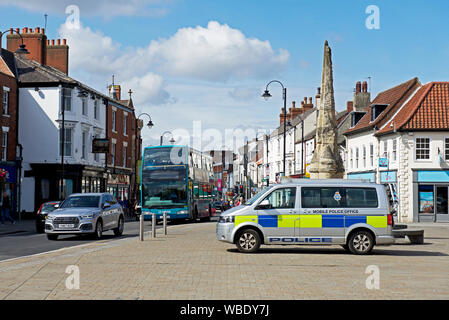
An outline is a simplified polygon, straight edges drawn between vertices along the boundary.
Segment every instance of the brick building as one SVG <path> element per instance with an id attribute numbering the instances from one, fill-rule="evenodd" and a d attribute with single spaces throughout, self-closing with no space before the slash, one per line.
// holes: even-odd
<path id="1" fill-rule="evenodd" d="M 33 29 L 23 28 L 21 34 L 22 38 L 11 30 L 7 37 L 7 46 L 10 58 L 16 71 L 19 112 L 18 113 L 18 138 L 23 147 L 23 193 L 27 197 L 22 197 L 21 206 L 27 212 L 34 212 L 42 202 L 61 199 L 72 193 L 79 192 L 100 192 L 109 191 L 117 196 L 120 201 L 135 197 L 135 172 L 140 152 L 140 135 L 135 118 L 132 99 L 121 100 L 120 94 L 112 96 L 100 92 L 68 76 L 69 64 L 69 47 L 65 39 L 48 40 L 43 29 L 37 28 Z M 93 153 L 94 140 L 98 138 L 109 139 L 109 152 L 101 154 Z M 23 41 L 30 53 L 26 56 L 13 53 Z"/>
<path id="2" fill-rule="evenodd" d="M 4 188 L 10 196 L 13 204 L 13 213 L 16 209 L 18 195 L 17 176 L 20 169 L 20 160 L 16 157 L 21 155 L 17 151 L 17 125 L 18 121 L 17 102 L 17 78 L 14 54 L 11 52 L 0 48 L 0 111 L 1 133 L 1 141 L 0 168 L 7 171 L 7 175 Z"/>
<path id="3" fill-rule="evenodd" d="M 109 88 L 109 99 L 106 106 L 107 126 L 107 137 L 110 141 L 110 151 L 107 157 L 108 176 L 107 187 L 107 191 L 116 196 L 120 200 L 138 198 L 137 193 L 138 188 L 137 183 L 136 169 L 139 170 L 136 162 L 140 159 L 141 151 L 141 143 L 140 128 L 142 128 L 142 122 L 136 120 L 133 103 L 131 95 L 131 89 L 128 93 L 130 98 L 126 100 L 122 99 L 121 86 L 113 84 Z"/>

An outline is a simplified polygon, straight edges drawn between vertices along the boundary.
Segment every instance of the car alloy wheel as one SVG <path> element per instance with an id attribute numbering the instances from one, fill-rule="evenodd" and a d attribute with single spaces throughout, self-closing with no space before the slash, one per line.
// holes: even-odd
<path id="1" fill-rule="evenodd" d="M 240 252 L 248 253 L 252 253 L 257 251 L 259 248 L 261 244 L 261 242 L 260 238 L 258 234 L 255 230 L 249 229 L 247 229 L 242 231 L 238 237 L 237 242 L 237 248 L 238 248 Z"/>
<path id="2" fill-rule="evenodd" d="M 370 233 L 366 231 L 359 231 L 352 235 L 348 244 L 349 248 L 352 253 L 362 255 L 370 253 L 373 247 L 374 243 L 373 239 Z"/>

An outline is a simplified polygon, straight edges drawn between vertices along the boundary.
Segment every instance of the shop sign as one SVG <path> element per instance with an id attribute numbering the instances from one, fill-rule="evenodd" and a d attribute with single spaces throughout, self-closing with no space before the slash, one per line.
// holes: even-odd
<path id="1" fill-rule="evenodd" d="M 16 167 L 12 166 L 9 166 L 1 165 L 0 168 L 4 169 L 6 172 L 6 177 L 5 182 L 8 183 L 16 183 Z"/>
<path id="2" fill-rule="evenodd" d="M 383 183 L 396 183 L 396 171 L 381 171 L 380 174 L 380 182 Z"/>
<path id="3" fill-rule="evenodd" d="M 119 174 L 113 175 L 115 174 L 111 174 L 110 176 L 109 174 L 108 184 L 117 184 L 128 185 L 130 184 L 130 180 L 128 175 Z"/>
<path id="4" fill-rule="evenodd" d="M 109 151 L 109 140 L 107 139 L 101 138 L 96 138 L 92 140 L 92 153 L 108 153 Z"/>
<path id="5" fill-rule="evenodd" d="M 388 158 L 379 158 L 379 167 L 388 167 L 389 163 L 388 162 Z"/>

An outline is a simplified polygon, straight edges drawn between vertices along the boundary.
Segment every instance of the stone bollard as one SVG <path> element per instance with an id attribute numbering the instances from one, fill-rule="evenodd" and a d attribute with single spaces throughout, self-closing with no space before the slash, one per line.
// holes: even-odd
<path id="1" fill-rule="evenodd" d="M 156 238 L 156 214 L 154 213 L 152 213 L 152 238 Z"/>

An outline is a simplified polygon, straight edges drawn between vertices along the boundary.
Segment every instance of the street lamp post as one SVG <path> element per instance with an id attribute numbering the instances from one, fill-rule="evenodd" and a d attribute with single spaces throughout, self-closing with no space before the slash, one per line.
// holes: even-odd
<path id="1" fill-rule="evenodd" d="M 287 95 L 287 90 L 281 82 L 277 80 L 272 80 L 267 84 L 266 89 L 262 96 L 265 100 L 267 100 L 271 97 L 272 97 L 268 90 L 268 86 L 272 83 L 275 82 L 280 84 L 282 88 L 283 93 L 284 107 L 284 118 L 283 125 L 284 123 L 283 138 L 283 174 L 285 177 L 286 169 L 286 123 L 287 109 L 286 105 Z"/>
<path id="2" fill-rule="evenodd" d="M 140 117 L 145 115 L 146 116 L 150 119 L 148 123 L 147 122 L 147 126 L 150 130 L 154 125 L 150 115 L 146 113 L 142 113 L 136 118 L 135 123 L 135 137 L 136 141 L 135 146 L 135 179 L 135 188 L 134 186 L 135 194 L 135 198 L 137 202 L 137 197 L 138 193 L 137 192 L 138 188 L 137 183 L 137 173 L 138 167 L 137 169 L 138 153 L 138 145 L 139 147 L 139 153 L 142 153 L 140 152 L 140 148 L 139 139 L 141 139 L 141 138 L 138 134 L 138 120 L 140 120 Z"/>
<path id="3" fill-rule="evenodd" d="M 172 137 L 169 142 L 173 144 L 174 142 L 175 144 L 175 140 L 174 140 L 172 132 L 168 131 L 165 131 L 160 137 L 160 146 L 164 145 L 163 144 L 163 138 L 165 134 L 170 134 Z"/>

